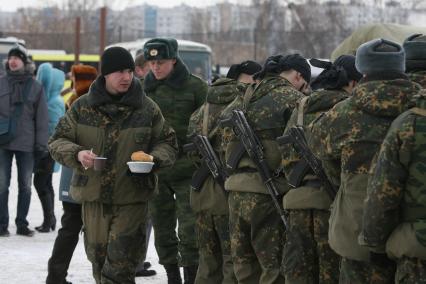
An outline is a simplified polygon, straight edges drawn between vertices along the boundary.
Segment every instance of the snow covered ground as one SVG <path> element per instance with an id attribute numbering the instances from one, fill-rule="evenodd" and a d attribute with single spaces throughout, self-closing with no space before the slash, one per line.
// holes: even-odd
<path id="1" fill-rule="evenodd" d="M 9 195 L 9 213 L 10 217 L 9 226 L 9 230 L 12 236 L 5 238 L 0 238 L 0 283 L 6 284 L 40 284 L 45 283 L 45 279 L 47 274 L 47 263 L 57 234 L 57 230 L 49 233 L 36 233 L 34 237 L 17 236 L 15 222 L 17 202 L 17 186 L 16 169 L 13 165 L 12 177 Z M 95 283 L 92 277 L 90 263 L 87 259 L 85 254 L 82 235 L 73 256 L 68 273 L 67 279 L 73 283 L 81 284 L 86 283 Z M 136 283 L 147 283 L 158 284 L 167 282 L 166 274 L 162 266 L 158 264 L 158 258 L 154 246 L 153 239 L 153 235 L 151 235 L 149 248 L 146 261 L 150 261 L 157 273 L 157 275 L 150 277 L 140 277 L 136 278 Z M 33 187 L 32 197 L 28 219 L 31 229 L 41 224 L 43 219 L 41 205 L 35 190 Z M 55 211 L 59 227 L 62 214 L 62 207 L 57 198 L 57 191 L 59 184 L 59 179 L 60 173 L 55 173 L 53 179 L 55 190 Z"/>

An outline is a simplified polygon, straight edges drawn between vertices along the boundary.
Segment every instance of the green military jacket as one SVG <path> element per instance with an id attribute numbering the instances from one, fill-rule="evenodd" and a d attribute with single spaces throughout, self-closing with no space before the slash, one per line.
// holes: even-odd
<path id="1" fill-rule="evenodd" d="M 271 170 L 276 172 L 280 167 L 281 161 L 278 144 L 275 139 L 282 135 L 288 121 L 295 106 L 297 101 L 304 96 L 292 86 L 290 82 L 279 76 L 271 75 L 267 75 L 258 85 L 249 87 L 242 100 L 234 100 L 223 113 L 223 117 L 229 117 L 233 109 L 239 109 L 243 111 L 250 125 L 260 140 L 263 146 L 266 159 Z M 263 183 L 255 165 L 253 161 L 245 154 L 240 161 L 236 170 L 231 173 L 230 177 L 226 180 L 225 185 L 226 190 L 232 191 L 249 192 L 267 194 L 269 193 Z M 225 150 L 225 160 L 227 161 L 237 146 L 239 141 L 230 128 L 225 128 L 223 132 L 223 146 Z M 281 193 L 285 193 L 288 189 L 284 176 L 280 176 L 275 179 Z"/>
<path id="2" fill-rule="evenodd" d="M 222 112 L 228 104 L 232 102 L 237 96 L 242 96 L 248 85 L 240 83 L 232 79 L 224 78 L 218 80 L 212 84 L 209 88 L 206 101 L 197 111 L 193 113 L 190 119 L 188 130 L 188 137 L 197 134 L 203 135 L 208 137 L 212 146 L 220 158 L 224 154 L 220 152 L 221 142 L 221 137 L 218 128 L 220 122 L 219 119 Z M 201 191 L 191 191 L 190 201 L 193 212 L 207 211 L 212 214 L 217 215 L 221 215 L 228 214 L 228 207 L 227 194 L 221 186 L 214 180 L 212 176 L 209 176 L 203 185 Z"/>
<path id="3" fill-rule="evenodd" d="M 324 89 L 315 92 L 299 101 L 291 116 L 286 128 L 284 135 L 288 135 L 288 129 L 297 125 L 303 126 L 305 135 L 309 141 L 310 130 L 307 126 L 313 121 L 322 113 L 327 111 L 337 103 L 347 98 L 349 94 L 343 90 L 325 90 Z M 321 209 L 328 210 L 332 201 L 329 196 L 323 188 L 313 187 L 308 185 L 302 184 L 302 186 L 296 188 L 292 188 L 283 198 L 283 209 Z M 282 152 L 283 164 L 287 180 L 295 169 L 296 165 L 300 160 L 300 158 L 295 151 L 291 144 L 286 144 L 281 147 Z M 311 173 L 304 178 L 304 182 L 315 180 L 320 184 L 318 179 Z"/>
<path id="4" fill-rule="evenodd" d="M 419 71 L 417 72 L 411 72 L 407 74 L 410 79 L 411 80 L 419 84 L 424 88 L 426 88 L 426 71 Z"/>
<path id="5" fill-rule="evenodd" d="M 176 132 L 177 137 L 180 150 L 177 160 L 172 169 L 165 172 L 160 171 L 160 181 L 176 181 L 190 179 L 195 169 L 192 163 L 181 150 L 182 146 L 187 143 L 186 137 L 189 120 L 192 113 L 204 103 L 207 92 L 207 84 L 201 79 L 191 74 L 182 61 L 178 58 L 174 68 L 170 75 L 165 80 L 156 80 L 152 72 L 148 73 L 144 80 L 144 90 L 147 95 L 158 104 L 166 120 Z"/>
<path id="6" fill-rule="evenodd" d="M 387 240 L 400 239 L 398 251 L 404 247 L 408 251 L 412 245 L 411 251 L 426 251 L 426 127 L 426 92 L 418 101 L 417 106 L 401 114 L 392 124 L 384 140 L 378 157 L 376 166 L 373 170 L 372 177 L 369 182 L 367 198 L 365 202 L 361 243 L 370 247 L 374 250 L 384 252 Z M 401 230 L 404 223 L 410 225 L 412 234 L 417 240 L 406 244 L 407 239 L 402 233 L 407 230 Z M 391 248 L 391 254 L 400 257 L 395 252 L 395 248 Z M 417 257 L 406 252 L 405 255 L 411 257 Z"/>
<path id="7" fill-rule="evenodd" d="M 120 205 L 137 203 L 147 201 L 155 189 L 157 177 L 153 174 L 140 177 L 130 174 L 127 164 L 133 152 L 141 150 L 151 154 L 154 158 L 157 168 L 171 166 L 176 159 L 177 149 L 177 143 L 175 133 L 171 127 L 167 125 L 158 106 L 149 98 L 145 96 L 138 80 L 134 78 L 128 91 L 117 101 L 105 91 L 105 77 L 99 76 L 91 87 L 89 93 L 79 98 L 67 113 L 60 121 L 53 136 L 49 139 L 49 148 L 53 158 L 60 163 L 74 170 L 70 192 L 74 200 L 81 202 L 97 201 L 103 203 Z M 78 151 L 92 149 L 96 155 L 108 158 L 105 170 L 99 172 L 92 169 L 85 170 L 77 159 Z"/>
<path id="8" fill-rule="evenodd" d="M 310 138 L 311 149 L 319 157 L 333 182 L 340 180 L 340 185 L 338 193 L 332 205 L 329 230 L 329 243 L 333 250 L 343 257 L 361 261 L 368 261 L 369 257 L 368 249 L 358 244 L 358 236 L 361 229 L 363 200 L 366 196 L 367 183 L 369 176 L 370 165 L 380 146 L 392 121 L 401 113 L 409 108 L 412 97 L 421 90 L 421 86 L 410 81 L 403 74 L 387 80 L 383 80 L 379 78 L 362 79 L 354 89 L 351 97 L 337 104 L 329 111 L 314 122 Z"/>

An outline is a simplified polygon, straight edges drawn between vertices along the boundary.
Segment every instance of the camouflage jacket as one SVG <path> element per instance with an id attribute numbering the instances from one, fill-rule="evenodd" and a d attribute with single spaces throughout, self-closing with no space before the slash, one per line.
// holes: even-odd
<path id="1" fill-rule="evenodd" d="M 417 107 L 409 110 L 400 115 L 392 124 L 381 147 L 376 166 L 373 170 L 372 177 L 369 182 L 367 198 L 365 202 L 362 233 L 364 244 L 378 250 L 383 250 L 389 236 L 398 225 L 404 222 L 412 223 L 418 241 L 426 247 L 426 118 L 426 93 L 418 102 Z"/>
<path id="2" fill-rule="evenodd" d="M 322 113 L 327 111 L 337 103 L 347 98 L 349 94 L 343 90 L 319 90 L 299 101 L 291 116 L 284 133 L 286 135 L 289 128 L 298 125 L 303 126 L 307 138 L 309 141 L 310 131 L 308 125 L 313 121 Z M 297 188 L 291 189 L 284 197 L 283 203 L 285 209 L 328 209 L 332 201 L 326 192 L 321 188 L 317 188 L 302 184 L 302 186 Z M 300 161 L 300 158 L 290 144 L 286 144 L 281 147 L 284 169 L 287 179 L 295 169 L 296 164 Z M 311 174 L 305 177 L 306 181 L 315 179 L 317 178 Z M 299 119 L 299 115 L 302 110 L 303 114 Z"/>
<path id="3" fill-rule="evenodd" d="M 178 58 L 172 73 L 164 80 L 156 80 L 151 71 L 144 79 L 144 90 L 147 95 L 158 104 L 166 120 L 176 132 L 178 143 L 180 148 L 187 142 L 186 137 L 189 120 L 192 113 L 204 103 L 207 92 L 207 84 L 201 79 L 192 75 L 182 61 Z M 160 172 L 160 181 L 165 180 L 175 181 L 180 180 L 189 179 L 195 169 L 189 160 L 180 149 L 178 158 L 171 171 L 164 172 Z"/>
<path id="4" fill-rule="evenodd" d="M 60 121 L 53 136 L 49 139 L 49 148 L 53 158 L 60 163 L 74 170 L 70 191 L 73 199 L 80 202 L 91 201 L 97 201 L 109 204 L 130 204 L 146 201 L 152 194 L 155 187 L 156 178 L 155 174 L 139 177 L 130 174 L 127 164 L 133 152 L 142 150 L 154 156 L 156 167 L 160 168 L 172 165 L 176 157 L 177 149 L 176 136 L 172 128 L 167 125 L 158 106 L 151 99 L 144 95 L 138 80 L 134 79 L 127 93 L 118 101 L 112 99 L 105 89 L 105 78 L 100 75 L 92 85 L 88 93 L 79 98 Z M 77 158 L 78 151 L 92 149 L 94 153 L 108 159 L 107 165 L 102 172 L 98 172 L 93 169 L 84 170 Z"/>
<path id="5" fill-rule="evenodd" d="M 228 117 L 233 109 L 239 109 L 243 111 L 250 125 L 260 140 L 264 148 L 265 156 L 271 170 L 275 171 L 281 166 L 281 157 L 277 154 L 279 150 L 278 144 L 275 139 L 282 135 L 285 128 L 297 101 L 304 96 L 292 86 L 290 82 L 279 76 L 267 76 L 257 85 L 249 87 L 245 94 L 243 99 L 237 99 L 227 107 L 223 113 L 223 117 Z M 268 194 L 267 190 L 262 181 L 255 165 L 251 159 L 245 154 L 240 161 L 237 168 L 227 180 L 225 184 L 226 189 L 232 191 L 254 192 L 257 193 Z M 225 160 L 227 161 L 230 156 L 237 146 L 239 141 L 230 128 L 225 128 L 223 132 L 223 137 L 222 146 L 225 150 Z M 289 189 L 283 176 L 276 179 L 282 193 Z"/>
<path id="6" fill-rule="evenodd" d="M 419 72 L 415 72 L 409 73 L 407 74 L 410 79 L 411 80 L 421 85 L 423 87 L 421 88 L 426 88 L 426 71 L 417 71 Z"/>
<path id="7" fill-rule="evenodd" d="M 239 83 L 234 80 L 225 78 L 218 80 L 211 85 L 208 90 L 206 102 L 196 111 L 192 115 L 189 122 L 188 133 L 188 138 L 195 134 L 199 134 L 207 136 L 219 157 L 224 154 L 220 152 L 221 140 L 220 132 L 218 130 L 220 116 L 225 107 L 235 99 L 238 95 L 242 96 L 247 88 L 248 84 Z M 228 214 L 228 209 L 227 194 L 220 185 L 216 183 L 211 175 L 205 182 L 200 191 L 191 191 L 191 206 L 195 212 L 206 211 L 212 214 L 217 215 Z"/>
<path id="8" fill-rule="evenodd" d="M 339 191 L 332 205 L 332 210 L 330 219 L 329 236 L 330 247 L 341 256 L 362 261 L 368 260 L 369 254 L 368 249 L 359 245 L 357 239 L 361 229 L 362 213 L 362 206 L 366 193 L 370 165 L 380 146 L 393 119 L 409 108 L 412 97 L 420 91 L 421 87 L 405 78 L 395 79 L 389 80 L 372 80 L 362 79 L 355 88 L 350 98 L 335 105 L 331 110 L 320 117 L 313 125 L 310 138 L 311 149 L 322 161 L 324 167 L 332 182 L 336 183 L 340 181 Z"/>

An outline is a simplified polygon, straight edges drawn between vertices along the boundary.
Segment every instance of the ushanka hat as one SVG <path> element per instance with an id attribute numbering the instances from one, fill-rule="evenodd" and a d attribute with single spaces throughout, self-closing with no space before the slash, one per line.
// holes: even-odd
<path id="1" fill-rule="evenodd" d="M 15 56 L 20 58 L 23 62 L 24 64 L 28 63 L 28 55 L 27 50 L 23 46 L 19 44 L 16 44 L 9 50 L 8 54 L 8 58 L 11 56 Z"/>
<path id="2" fill-rule="evenodd" d="M 262 69 L 262 66 L 258 63 L 254 61 L 248 60 L 238 64 L 232 64 L 226 76 L 228 78 L 232 79 L 237 80 L 240 75 L 243 74 L 253 75 L 258 72 Z"/>
<path id="3" fill-rule="evenodd" d="M 403 74 L 405 71 L 405 50 L 397 43 L 383 39 L 375 39 L 361 45 L 357 50 L 355 64 L 358 71 L 363 74 L 375 74 L 383 72 L 393 72 Z"/>
<path id="4" fill-rule="evenodd" d="M 178 57 L 178 44 L 176 39 L 172 38 L 155 38 L 146 42 L 144 46 L 144 54 L 145 60 L 153 60 L 170 59 L 174 59 Z"/>

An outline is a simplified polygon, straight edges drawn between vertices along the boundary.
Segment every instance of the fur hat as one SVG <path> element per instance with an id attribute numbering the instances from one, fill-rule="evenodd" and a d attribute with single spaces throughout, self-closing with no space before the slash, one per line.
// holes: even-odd
<path id="1" fill-rule="evenodd" d="M 258 63 L 254 61 L 247 60 L 239 64 L 232 64 L 226 76 L 228 78 L 237 80 L 240 75 L 240 74 L 244 73 L 245 74 L 252 75 L 258 72 L 262 69 L 262 66 Z"/>
<path id="2" fill-rule="evenodd" d="M 178 57 L 178 44 L 176 39 L 172 38 L 155 38 L 146 42 L 144 46 L 144 56 L 146 60 L 151 60 L 170 59 L 174 59 Z"/>
<path id="3" fill-rule="evenodd" d="M 406 54 L 406 59 L 409 60 L 426 60 L 426 35 L 420 34 L 415 34 L 410 36 L 404 41 L 403 46 L 404 49 Z"/>
<path id="4" fill-rule="evenodd" d="M 101 74 L 104 76 L 109 74 L 115 72 L 127 69 L 134 71 L 135 65 L 133 58 L 129 51 L 121 47 L 116 46 L 108 48 L 104 51 L 101 57 Z"/>
<path id="5" fill-rule="evenodd" d="M 9 51 L 8 54 L 8 58 L 11 56 L 15 56 L 20 58 L 23 62 L 25 64 L 29 63 L 28 62 L 28 55 L 27 50 L 23 46 L 19 44 L 15 44 Z"/>
<path id="6" fill-rule="evenodd" d="M 89 65 L 73 65 L 71 69 L 72 76 L 74 77 L 74 86 L 73 86 L 78 97 L 79 96 L 80 96 L 87 93 L 89 90 L 91 83 L 95 80 L 97 76 L 97 69 Z"/>
<path id="7" fill-rule="evenodd" d="M 363 74 L 375 74 L 385 72 L 393 72 L 403 74 L 405 71 L 405 50 L 397 43 L 383 39 L 375 39 L 361 45 L 357 50 L 355 64 L 358 71 Z"/>

